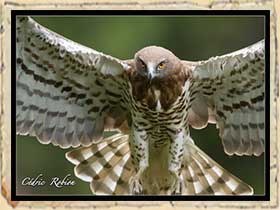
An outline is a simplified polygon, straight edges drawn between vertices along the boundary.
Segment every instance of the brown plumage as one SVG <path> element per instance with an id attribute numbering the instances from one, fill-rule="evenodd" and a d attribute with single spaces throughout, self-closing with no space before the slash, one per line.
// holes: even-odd
<path id="1" fill-rule="evenodd" d="M 159 98 L 161 104 L 164 110 L 168 110 L 170 107 L 182 93 L 182 89 L 185 82 L 189 77 L 191 72 L 189 71 L 182 71 L 183 66 L 181 60 L 175 56 L 172 52 L 164 48 L 155 46 L 150 46 L 142 49 L 135 54 L 134 61 L 132 65 L 134 66 L 133 71 L 129 74 L 129 78 L 131 82 L 134 97 L 139 101 L 148 104 L 149 109 L 155 109 L 157 102 L 155 91 L 158 90 L 162 93 Z M 150 78 L 147 76 L 148 72 L 147 67 L 148 63 L 157 65 L 161 63 L 161 62 L 165 62 L 166 67 L 158 72 L 159 76 L 154 78 Z M 142 68 L 143 61 L 146 68 Z"/>

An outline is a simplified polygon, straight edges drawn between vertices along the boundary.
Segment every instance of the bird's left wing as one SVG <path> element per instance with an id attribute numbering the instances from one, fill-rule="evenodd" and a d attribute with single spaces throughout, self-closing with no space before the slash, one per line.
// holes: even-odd
<path id="1" fill-rule="evenodd" d="M 189 114 L 189 123 L 195 128 L 202 128 L 206 126 L 208 122 L 217 123 L 218 130 L 223 143 L 224 149 L 227 154 L 250 155 L 259 155 L 263 153 L 265 148 L 264 131 L 264 80 L 265 54 L 264 39 L 251 46 L 226 55 L 211 58 L 207 61 L 195 62 L 184 62 L 185 66 L 192 70 L 192 76 L 190 90 L 190 101 L 192 102 Z"/>
<path id="2" fill-rule="evenodd" d="M 121 126 L 126 120 L 126 109 L 123 95 L 123 91 L 126 86 L 126 72 L 128 67 L 126 63 L 120 60 L 96 51 L 76 43 L 45 28 L 37 23 L 29 17 L 24 17 L 18 16 L 16 24 L 17 31 L 16 34 L 16 126 L 18 134 L 36 136 L 41 142 L 46 144 L 51 142 L 64 148 L 72 146 L 87 145 L 101 138 L 104 129 Z"/>

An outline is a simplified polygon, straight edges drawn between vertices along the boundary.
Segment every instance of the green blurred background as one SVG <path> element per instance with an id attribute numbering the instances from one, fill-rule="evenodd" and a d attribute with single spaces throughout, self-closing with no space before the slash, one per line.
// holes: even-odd
<path id="1" fill-rule="evenodd" d="M 234 51 L 254 43 L 264 38 L 264 17 L 248 17 L 242 16 L 238 17 L 222 16 L 185 16 L 171 17 L 149 16 L 118 16 L 112 17 L 99 16 L 93 17 L 87 16 L 73 17 L 59 16 L 57 17 L 32 17 L 37 21 L 44 26 L 72 40 L 102 52 L 116 57 L 122 59 L 131 59 L 137 51 L 142 48 L 149 45 L 156 45 L 164 47 L 170 50 L 181 59 L 190 60 L 200 60 Z M 30 194 L 91 194 L 89 184 L 80 180 L 74 176 L 73 165 L 64 158 L 66 152 L 72 149 L 65 150 L 51 145 L 41 145 L 35 138 L 18 136 L 17 139 L 17 195 Z M 218 136 L 218 131 L 214 125 L 210 125 L 206 128 L 201 130 L 191 130 L 191 135 L 198 146 L 221 165 L 236 176 L 253 187 L 256 194 L 263 194 L 265 181 L 264 156 L 258 157 L 248 157 L 228 156 L 224 153 L 221 141 Z M 77 183 L 73 186 L 58 188 L 48 185 L 35 187 L 29 186 L 22 186 L 21 182 L 24 177 L 35 177 L 41 173 L 47 182 L 52 177 L 58 177 L 62 178 L 71 173 L 71 179 Z"/>

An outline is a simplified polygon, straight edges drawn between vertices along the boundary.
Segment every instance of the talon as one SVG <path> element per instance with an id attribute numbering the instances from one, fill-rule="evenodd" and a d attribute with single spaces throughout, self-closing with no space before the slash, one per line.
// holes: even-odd
<path id="1" fill-rule="evenodd" d="M 143 194 L 143 189 L 140 179 L 142 175 L 146 168 L 147 167 L 142 167 L 144 168 L 140 168 L 140 169 L 135 176 L 131 177 L 129 181 L 129 186 L 130 194 L 134 195 L 137 194 Z"/>
<path id="2" fill-rule="evenodd" d="M 182 193 L 183 183 L 181 179 L 180 179 L 176 181 L 175 185 L 174 189 L 175 188 L 172 194 L 177 195 L 181 195 Z"/>
<path id="3" fill-rule="evenodd" d="M 142 185 L 140 181 L 139 177 L 135 176 L 133 177 L 131 177 L 129 181 L 129 186 L 130 194 L 134 195 L 137 194 L 142 194 L 143 190 Z"/>
<path id="4" fill-rule="evenodd" d="M 169 191 L 171 193 L 169 194 L 176 195 L 180 195 L 182 194 L 184 185 L 183 180 L 177 173 L 173 172 L 171 172 L 172 176 L 174 177 L 174 181 Z"/>

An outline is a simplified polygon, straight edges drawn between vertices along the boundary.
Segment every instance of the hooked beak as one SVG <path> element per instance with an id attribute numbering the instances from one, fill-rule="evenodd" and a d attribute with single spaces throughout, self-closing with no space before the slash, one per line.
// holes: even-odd
<path id="1" fill-rule="evenodd" d="M 148 80 L 152 80 L 153 78 L 153 74 L 149 72 L 148 73 Z"/>
<path id="2" fill-rule="evenodd" d="M 152 65 L 148 65 L 148 79 L 150 84 L 155 75 L 154 69 Z"/>
<path id="3" fill-rule="evenodd" d="M 153 76 L 149 71 L 148 73 L 148 86 L 150 86 L 152 82 Z"/>
<path id="4" fill-rule="evenodd" d="M 154 77 L 155 77 L 154 70 L 152 66 L 151 65 L 148 69 L 148 85 L 150 86 Z"/>

